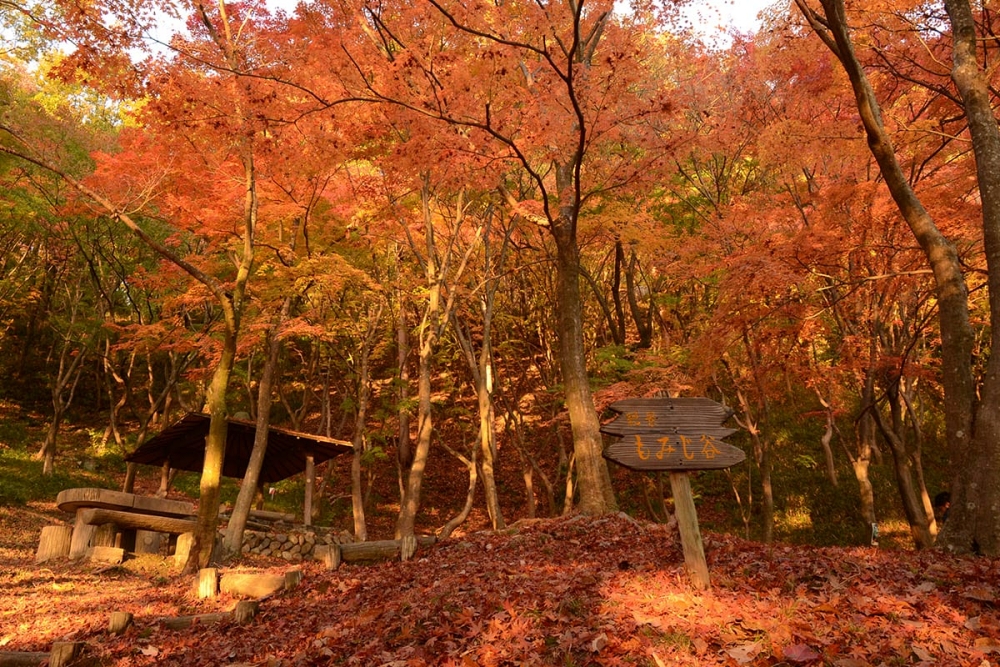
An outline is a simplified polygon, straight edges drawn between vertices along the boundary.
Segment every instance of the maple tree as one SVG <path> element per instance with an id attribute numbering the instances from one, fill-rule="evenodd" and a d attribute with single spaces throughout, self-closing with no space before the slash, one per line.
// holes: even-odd
<path id="1" fill-rule="evenodd" d="M 993 518 L 976 516 L 991 501 L 991 492 L 977 480 L 981 470 L 994 469 L 999 455 L 993 430 L 998 407 L 994 374 L 986 373 L 979 382 L 980 402 L 975 398 L 977 382 L 971 366 L 973 333 L 969 320 L 967 289 L 962 268 L 952 244 L 939 230 L 903 172 L 882 116 L 881 107 L 852 39 L 846 10 L 841 0 L 823 0 L 821 16 L 803 0 L 795 1 L 813 29 L 842 64 L 850 79 L 872 152 L 898 207 L 924 251 L 936 278 L 942 348 L 942 380 L 947 398 L 944 407 L 953 461 L 956 465 L 955 492 L 960 496 L 958 518 L 948 526 L 944 540 L 954 548 L 995 553 L 1000 535 L 1000 526 Z M 992 253 L 999 227 L 989 213 L 995 175 L 987 169 L 999 143 L 984 76 L 980 72 L 974 44 L 976 28 L 968 2 L 945 3 L 952 26 L 951 40 L 954 64 L 951 75 L 959 90 L 962 108 L 969 122 L 977 168 L 977 182 L 983 201 L 983 225 L 987 267 L 992 267 L 997 259 Z M 991 304 L 998 292 L 990 290 Z"/>
<path id="2" fill-rule="evenodd" d="M 519 17 L 496 31 L 495 7 L 417 6 L 411 11 L 388 5 L 356 8 L 370 41 L 338 42 L 350 55 L 356 81 L 362 73 L 359 64 L 383 63 L 390 74 L 357 80 L 354 96 L 401 106 L 412 112 L 444 122 L 469 139 L 472 152 L 489 150 L 521 167 L 531 185 L 522 215 L 548 229 L 555 246 L 558 281 L 560 362 L 571 421 L 583 512 L 602 512 L 615 505 L 601 451 L 601 443 L 587 380 L 577 227 L 587 201 L 634 182 L 658 158 L 662 145 L 648 117 L 665 109 L 664 93 L 656 81 L 656 62 L 639 36 L 654 25 L 652 13 L 637 12 L 626 21 L 613 17 L 608 6 L 584 9 L 581 2 L 543 8 L 527 5 L 517 11 L 504 7 L 503 15 Z M 535 129 L 525 128 L 524 104 L 534 108 L 542 125 Z M 489 54 L 471 71 L 459 64 L 474 52 Z M 635 151 L 618 140 L 631 132 Z M 441 30 L 451 35 L 448 42 L 435 40 Z M 484 39 L 491 46 L 484 52 L 477 43 Z M 653 140 L 643 145 L 638 137 L 643 133 Z M 514 193 L 510 205 L 522 206 Z"/>
<path id="3" fill-rule="evenodd" d="M 790 469 L 818 456 L 831 487 L 845 456 L 858 481 L 857 519 L 877 522 L 870 468 L 887 452 L 902 511 L 918 545 L 930 545 L 936 529 L 921 457 L 943 443 L 933 415 L 949 413 L 945 438 L 954 443 L 956 511 L 986 483 L 965 473 L 952 437 L 962 402 L 949 399 L 964 386 L 949 360 L 962 357 L 972 382 L 990 374 L 982 259 L 973 160 L 961 134 L 965 107 L 941 64 L 953 54 L 950 34 L 919 41 L 897 3 L 851 5 L 845 17 L 875 16 L 892 31 L 868 31 L 855 56 L 883 116 L 881 131 L 896 155 L 895 195 L 917 192 L 928 218 L 942 221 L 938 240 L 954 244 L 950 277 L 969 283 L 967 305 L 930 296 L 928 274 L 896 225 L 898 215 L 857 134 L 852 82 L 793 16 L 774 13 L 770 32 L 737 37 L 725 52 L 681 41 L 648 6 L 622 16 L 601 5 L 456 6 L 449 3 L 329 3 L 302 5 L 294 15 L 270 16 L 258 2 L 194 5 L 188 34 L 173 41 L 171 55 L 132 65 L 100 58 L 135 43 L 145 18 L 116 3 L 95 3 L 95 11 L 121 14 L 123 33 L 99 31 L 83 8 L 66 20 L 80 49 L 70 61 L 86 68 L 96 90 L 147 94 L 139 126 L 121 128 L 121 152 L 101 154 L 95 176 L 66 170 L 59 145 L 31 132 L 6 138 L 5 149 L 61 170 L 112 208 L 75 203 L 85 216 L 129 215 L 161 245 L 223 288 L 215 298 L 173 266 L 149 264 L 129 281 L 154 307 L 118 321 L 96 356 L 82 357 L 84 383 L 95 377 L 110 400 L 107 439 L 135 417 L 140 435 L 178 409 L 199 409 L 214 370 L 229 366 L 230 380 L 211 389 L 209 399 L 249 412 L 262 433 L 271 419 L 356 442 L 351 488 L 355 537 L 367 538 L 378 455 L 395 447 L 400 483 L 399 533 L 412 537 L 419 524 L 422 486 L 468 472 L 471 487 L 442 532 L 470 519 L 480 484 L 494 529 L 537 510 L 604 512 L 615 502 L 601 456 L 597 409 L 623 396 L 660 392 L 712 394 L 736 407 L 754 463 L 734 473 L 732 492 L 746 480 L 754 505 L 735 499 L 748 528 L 759 517 L 764 539 L 787 534 Z M 665 518 L 662 484 L 612 470 L 626 495 L 639 488 L 651 513 Z M 525 504 L 513 509 L 492 477 L 519 463 Z M 950 521 L 955 545 L 989 544 L 964 532 L 976 519 Z M 236 514 L 242 517 L 258 487 L 252 473 L 244 480 Z M 27 265 L 11 261 L 2 287 L 14 293 Z M 228 525 L 227 548 L 235 553 L 242 531 L 238 517 Z M 934 311 L 966 322 L 959 332 L 927 317 Z M 439 440 L 461 464 L 430 457 Z M 249 268 L 243 297 L 235 290 L 239 262 Z M 318 494 L 338 481 L 324 470 Z M 827 11 L 816 14 L 824 31 L 832 25 Z M 986 383 L 978 409 L 990 409 Z M 509 242 L 500 272 L 497 248 Z M 985 14 L 972 30 L 990 30 Z"/>

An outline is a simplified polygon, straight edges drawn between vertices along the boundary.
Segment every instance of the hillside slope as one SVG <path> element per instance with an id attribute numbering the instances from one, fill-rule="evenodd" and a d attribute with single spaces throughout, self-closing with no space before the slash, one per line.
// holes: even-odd
<path id="1" fill-rule="evenodd" d="M 934 552 L 920 553 L 854 549 L 771 548 L 718 535 L 705 536 L 714 589 L 696 594 L 687 583 L 676 532 L 665 526 L 637 522 L 623 515 L 592 518 L 578 516 L 522 522 L 501 534 L 478 532 L 421 551 L 413 562 L 343 566 L 334 572 L 306 563 L 302 585 L 265 600 L 256 619 L 246 626 L 221 624 L 171 631 L 154 622 L 158 616 L 201 613 L 231 608 L 236 602 L 227 596 L 200 602 L 191 592 L 191 582 L 146 559 L 104 569 L 92 565 L 37 567 L 31 563 L 30 524 L 43 514 L 21 508 L 0 508 L 0 529 L 6 537 L 0 581 L 0 650 L 45 650 L 54 639 L 71 638 L 88 642 L 88 653 L 105 665 L 380 665 L 398 667 L 414 665 L 838 665 L 996 665 L 1000 657 L 1000 614 L 998 610 L 999 562 L 980 559 L 961 559 Z M 133 612 L 136 624 L 119 638 L 107 634 L 108 616 L 115 610 Z M 21 535 L 23 549 L 10 548 L 13 535 Z M 280 569 L 274 561 L 242 564 Z"/>

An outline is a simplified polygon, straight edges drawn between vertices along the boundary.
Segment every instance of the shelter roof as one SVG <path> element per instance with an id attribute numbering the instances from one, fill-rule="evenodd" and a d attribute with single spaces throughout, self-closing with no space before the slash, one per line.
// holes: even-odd
<path id="1" fill-rule="evenodd" d="M 160 466 L 169 461 L 170 467 L 188 471 L 201 472 L 204 463 L 205 441 L 209 428 L 210 416 L 202 413 L 189 413 L 147 441 L 126 457 L 126 461 L 149 465 Z M 268 445 L 260 476 L 261 483 L 272 483 L 305 471 L 307 454 L 311 454 L 317 464 L 354 449 L 350 442 L 273 427 L 268 428 Z M 242 479 L 247 469 L 256 433 L 256 423 L 230 418 L 228 422 L 226 452 L 222 474 L 227 477 Z"/>

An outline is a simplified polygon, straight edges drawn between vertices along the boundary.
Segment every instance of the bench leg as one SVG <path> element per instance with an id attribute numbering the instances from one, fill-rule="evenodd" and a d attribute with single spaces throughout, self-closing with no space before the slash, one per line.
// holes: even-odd
<path id="1" fill-rule="evenodd" d="M 84 522 L 82 514 L 85 510 L 83 509 L 78 509 L 76 515 L 71 541 L 69 556 L 71 560 L 78 560 L 84 557 L 93 535 L 97 527 Z"/>

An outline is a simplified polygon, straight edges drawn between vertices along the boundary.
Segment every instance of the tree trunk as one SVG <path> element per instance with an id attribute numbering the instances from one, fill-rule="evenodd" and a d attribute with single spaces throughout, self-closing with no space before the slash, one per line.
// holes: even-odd
<path id="1" fill-rule="evenodd" d="M 559 337 L 559 356 L 567 407 L 573 435 L 577 483 L 580 496 L 579 510 L 586 514 L 596 515 L 617 510 L 607 465 L 602 455 L 603 445 L 598 416 L 593 401 L 586 365 L 586 354 L 584 344 L 583 308 L 579 282 L 580 273 L 579 250 L 570 219 L 565 217 L 553 231 L 557 249 L 557 286 Z"/>
<path id="2" fill-rule="evenodd" d="M 952 25 L 953 43 L 953 79 L 963 100 L 973 144 L 982 209 L 985 252 L 988 270 L 991 334 L 990 355 L 981 391 L 981 400 L 975 416 L 975 433 L 970 447 L 951 439 L 954 474 L 951 487 L 951 507 L 941 540 L 950 549 L 961 552 L 977 552 L 993 557 L 1000 556 L 1000 456 L 1000 356 L 996 351 L 1000 349 L 1000 133 L 991 103 L 990 86 L 977 60 L 977 38 L 974 18 L 968 0 L 946 0 L 945 5 Z"/>
<path id="3" fill-rule="evenodd" d="M 652 344 L 652 315 L 654 308 L 652 296 L 650 296 L 648 310 L 643 314 L 638 302 L 637 288 L 635 275 L 638 271 L 638 258 L 633 250 L 626 272 L 626 281 L 628 301 L 632 318 L 636 326 L 639 338 L 638 347 L 644 349 L 650 348 Z"/>
<path id="4" fill-rule="evenodd" d="M 456 528 L 462 524 L 468 517 L 473 506 L 478 474 L 477 456 L 479 451 L 475 444 L 472 448 L 472 456 L 471 460 L 459 455 L 453 451 L 451 452 L 466 465 L 469 476 L 469 482 L 466 500 L 460 512 L 446 523 L 439 532 L 438 539 L 443 540 L 449 538 Z"/>
<path id="5" fill-rule="evenodd" d="M 362 484 L 362 456 L 366 448 L 365 429 L 367 409 L 370 398 L 369 360 L 381 317 L 383 305 L 380 303 L 375 313 L 368 311 L 368 327 L 361 344 L 358 395 L 358 407 L 353 444 L 354 448 L 351 471 L 352 487 L 352 500 L 355 540 L 359 542 L 367 541 L 367 532 L 365 512 L 365 502 Z"/>
<path id="6" fill-rule="evenodd" d="M 407 483 L 397 523 L 395 537 L 403 542 L 401 549 L 402 559 L 407 561 L 412 554 L 414 535 L 415 520 L 419 505 L 423 476 L 428 458 L 433 427 L 431 404 L 431 362 L 437 335 L 428 330 L 424 335 L 419 354 L 418 389 L 418 427 L 417 444 L 407 478 Z M 435 285 L 431 290 L 431 303 L 428 307 L 428 316 L 432 313 L 438 315 L 439 288 Z"/>
<path id="7" fill-rule="evenodd" d="M 396 338 L 397 346 L 397 360 L 399 371 L 398 424 L 397 451 L 397 462 L 401 499 L 405 494 L 405 479 L 412 463 L 412 452 L 410 442 L 409 405 L 409 370 L 407 364 L 410 349 L 409 344 L 409 335 L 404 306 L 401 301 L 398 314 Z"/>
<path id="8" fill-rule="evenodd" d="M 893 458 L 894 472 L 904 511 L 917 550 L 932 547 L 934 540 L 930 525 L 933 515 L 928 516 L 914 484 L 913 478 L 914 474 L 903 431 L 904 427 L 900 402 L 898 382 L 889 387 L 886 392 L 890 408 L 890 421 L 883 417 L 877 405 L 872 405 L 871 410 L 879 429 L 889 446 Z"/>
<path id="9" fill-rule="evenodd" d="M 207 392 L 205 410 L 210 415 L 209 430 L 207 435 L 203 467 L 201 474 L 197 525 L 188 559 L 182 573 L 192 575 L 211 562 L 217 533 L 221 480 L 226 448 L 228 430 L 226 392 L 236 353 L 236 334 L 227 326 L 222 353 Z"/>
<path id="10" fill-rule="evenodd" d="M 279 362 L 281 344 L 278 334 L 281 326 L 287 318 L 291 307 L 292 297 L 286 297 L 283 301 L 281 309 L 265 335 L 266 354 L 257 393 L 257 413 L 254 443 L 237 499 L 226 528 L 221 559 L 225 561 L 240 554 L 242 550 L 243 536 L 259 485 L 260 473 L 267 449 L 272 401 L 272 389 Z"/>
<path id="11" fill-rule="evenodd" d="M 802 0 L 794 0 L 813 29 L 840 61 L 850 80 L 870 150 L 878 165 L 892 198 L 925 255 L 934 275 L 941 337 L 941 379 L 945 394 L 944 406 L 946 430 L 952 454 L 960 468 L 973 434 L 973 412 L 975 390 L 972 367 L 972 346 L 974 337 L 969 318 L 968 295 L 960 262 L 954 247 L 940 231 L 912 188 L 896 156 L 894 147 L 882 121 L 880 106 L 862 65 L 856 56 L 847 21 L 843 0 L 821 0 L 825 16 L 821 18 Z M 985 446 L 996 449 L 998 440 L 994 440 Z M 989 261 L 989 235 L 987 231 L 987 257 Z M 960 4 L 957 0 L 949 4 L 949 9 Z M 995 272 L 991 271 L 991 283 Z"/>

